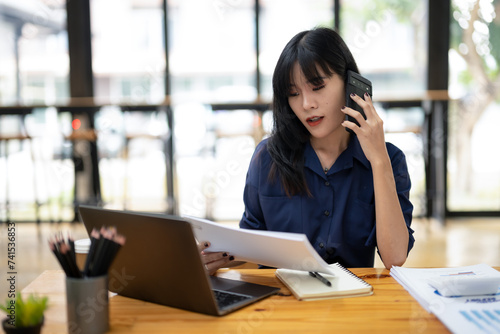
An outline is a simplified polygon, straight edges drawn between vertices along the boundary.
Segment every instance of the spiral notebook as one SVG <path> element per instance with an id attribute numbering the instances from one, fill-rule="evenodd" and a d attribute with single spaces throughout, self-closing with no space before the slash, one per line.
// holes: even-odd
<path id="1" fill-rule="evenodd" d="M 277 269 L 275 274 L 282 282 L 294 295 L 299 300 L 311 300 L 326 299 L 368 296 L 373 294 L 373 287 L 365 281 L 355 275 L 350 271 L 338 263 L 328 265 L 336 275 L 332 275 L 322 274 L 322 276 L 330 282 L 332 286 L 328 286 L 316 278 L 309 275 L 309 272 L 296 270 L 282 269 Z"/>

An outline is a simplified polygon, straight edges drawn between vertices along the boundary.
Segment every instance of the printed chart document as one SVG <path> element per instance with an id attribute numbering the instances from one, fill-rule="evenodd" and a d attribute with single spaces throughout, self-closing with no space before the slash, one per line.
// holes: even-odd
<path id="1" fill-rule="evenodd" d="M 431 284 L 437 278 L 451 278 L 451 284 L 456 284 L 465 278 L 470 282 L 476 279 L 481 284 L 483 278 L 500 278 L 500 272 L 485 263 L 476 265 L 451 268 L 434 268 L 426 269 L 393 267 L 390 272 L 393 277 L 429 312 L 434 313 L 447 328 L 454 333 L 500 333 L 500 286 L 498 286 L 496 292 L 491 294 L 444 297 Z"/>
<path id="2" fill-rule="evenodd" d="M 335 274 L 328 265 L 319 255 L 311 245 L 305 234 L 241 229 L 221 225 L 208 220 L 190 216 L 183 216 L 183 218 L 190 222 L 193 228 L 194 233 L 198 241 L 208 241 L 212 244 L 208 250 L 214 252 L 223 251 L 234 256 L 237 261 L 243 261 L 250 262 L 272 267 L 309 271 L 316 271 L 328 274 Z"/>
<path id="3" fill-rule="evenodd" d="M 446 327 L 453 333 L 500 333 L 500 303 L 496 302 L 492 303 L 484 302 L 486 303 L 475 303 L 455 304 L 449 305 L 445 308 L 441 310 L 433 312 Z"/>

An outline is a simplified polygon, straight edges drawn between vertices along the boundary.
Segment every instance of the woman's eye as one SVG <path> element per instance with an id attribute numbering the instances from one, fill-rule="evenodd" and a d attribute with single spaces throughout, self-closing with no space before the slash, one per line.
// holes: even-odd
<path id="1" fill-rule="evenodd" d="M 325 87 L 325 85 L 319 85 L 321 86 L 317 86 L 313 88 L 313 91 L 316 91 L 321 89 Z"/>
<path id="2" fill-rule="evenodd" d="M 289 97 L 292 97 L 300 95 L 296 92 L 290 92 L 289 95 Z"/>

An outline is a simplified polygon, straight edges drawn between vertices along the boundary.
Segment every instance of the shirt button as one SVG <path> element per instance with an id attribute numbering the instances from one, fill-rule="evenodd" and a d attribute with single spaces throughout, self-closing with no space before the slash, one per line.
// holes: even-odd
<path id="1" fill-rule="evenodd" d="M 325 216 L 329 216 L 330 214 L 330 213 L 327 209 L 324 213 Z"/>
<path id="2" fill-rule="evenodd" d="M 329 186 L 330 184 L 327 180 L 325 183 L 325 186 Z"/>
<path id="3" fill-rule="evenodd" d="M 324 244 L 322 243 L 320 243 L 319 246 L 320 248 L 324 248 Z"/>

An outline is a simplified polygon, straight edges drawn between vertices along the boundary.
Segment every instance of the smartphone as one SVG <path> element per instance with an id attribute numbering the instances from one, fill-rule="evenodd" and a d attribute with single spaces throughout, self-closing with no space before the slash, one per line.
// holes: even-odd
<path id="1" fill-rule="evenodd" d="M 346 106 L 350 108 L 354 109 L 360 112 L 366 120 L 366 116 L 363 110 L 350 96 L 351 93 L 354 93 L 364 99 L 364 94 L 367 93 L 372 97 L 372 85 L 370 81 L 359 74 L 348 69 L 347 78 L 345 84 L 345 98 Z M 359 126 L 359 124 L 353 117 L 346 115 L 345 120 L 351 121 Z M 354 132 L 350 129 L 346 128 L 347 131 Z"/>

